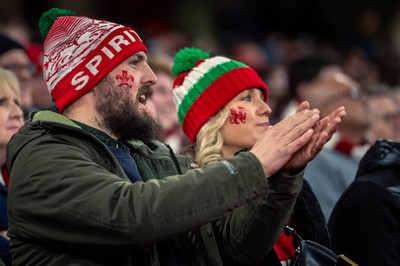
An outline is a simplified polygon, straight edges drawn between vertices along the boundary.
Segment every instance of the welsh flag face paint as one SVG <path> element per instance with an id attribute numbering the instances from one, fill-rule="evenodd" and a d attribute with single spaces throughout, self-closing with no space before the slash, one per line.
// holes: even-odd
<path id="1" fill-rule="evenodd" d="M 232 124 L 236 124 L 245 123 L 246 121 L 246 111 L 244 107 L 238 106 L 240 107 L 234 108 L 230 108 L 230 113 L 229 122 Z"/>

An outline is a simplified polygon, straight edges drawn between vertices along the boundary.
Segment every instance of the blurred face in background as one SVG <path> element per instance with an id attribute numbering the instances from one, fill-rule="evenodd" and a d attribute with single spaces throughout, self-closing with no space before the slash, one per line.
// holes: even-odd
<path id="1" fill-rule="evenodd" d="M 369 131 L 370 137 L 374 140 L 382 138 L 395 140 L 398 141 L 397 137 L 397 133 L 400 129 L 400 116 L 396 102 L 389 96 L 383 96 L 373 96 L 369 97 L 367 101 L 368 105 L 368 112 L 370 120 L 370 126 Z"/>
<path id="2" fill-rule="evenodd" d="M 338 128 L 337 134 L 341 139 L 345 139 L 356 145 L 361 144 L 365 139 L 369 125 L 369 118 L 367 112 L 365 97 L 362 94 L 359 84 L 347 75 L 343 73 L 336 73 L 334 76 L 321 78 L 312 82 L 309 87 L 305 92 L 305 96 L 304 100 L 310 101 L 311 108 L 318 108 L 321 112 L 321 118 L 329 114 L 335 109 L 340 106 L 344 106 L 346 111 L 346 116 Z"/>
<path id="3" fill-rule="evenodd" d="M 15 134 L 23 124 L 23 114 L 22 110 L 20 106 L 20 99 L 17 95 L 15 91 L 5 84 L 0 84 L 0 148 L 4 149 L 11 138 L 13 134 Z"/>
<path id="4" fill-rule="evenodd" d="M 321 117 L 325 116 L 332 112 L 334 109 L 340 106 L 344 106 L 346 110 L 346 117 L 343 121 L 340 127 L 346 127 L 344 126 L 363 128 L 368 127 L 369 121 L 366 111 L 365 100 L 362 95 L 359 84 L 352 79 L 347 75 L 343 73 L 337 73 L 333 76 L 319 79 L 314 82 L 307 91 L 307 94 L 304 100 L 309 101 L 312 108 L 319 108 L 321 111 Z"/>
<path id="5" fill-rule="evenodd" d="M 178 119 L 176 107 L 173 100 L 173 95 L 172 91 L 173 85 L 173 77 L 163 72 L 156 73 L 157 77 L 157 83 L 152 86 L 152 93 L 151 100 L 154 104 L 156 113 L 155 118 L 162 126 L 163 131 L 166 132 L 177 127 L 178 125 Z"/>
<path id="6" fill-rule="evenodd" d="M 32 79 L 36 69 L 34 65 L 30 61 L 25 51 L 21 49 L 13 49 L 8 51 L 0 56 L 0 66 L 13 72 L 17 77 L 19 81 L 21 90 L 21 105 L 23 109 L 31 107 L 33 103 L 32 90 L 33 90 Z"/>

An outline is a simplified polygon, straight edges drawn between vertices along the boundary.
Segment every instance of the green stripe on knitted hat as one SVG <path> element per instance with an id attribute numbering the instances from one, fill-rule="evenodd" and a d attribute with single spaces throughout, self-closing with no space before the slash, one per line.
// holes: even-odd
<path id="1" fill-rule="evenodd" d="M 182 126 L 183 120 L 186 114 L 190 108 L 196 100 L 205 89 L 213 82 L 226 73 L 233 70 L 237 68 L 245 67 L 247 68 L 248 66 L 240 62 L 235 61 L 231 60 L 215 66 L 203 75 L 193 86 L 188 89 L 188 93 L 184 96 L 178 109 L 178 116 L 180 125 Z"/>

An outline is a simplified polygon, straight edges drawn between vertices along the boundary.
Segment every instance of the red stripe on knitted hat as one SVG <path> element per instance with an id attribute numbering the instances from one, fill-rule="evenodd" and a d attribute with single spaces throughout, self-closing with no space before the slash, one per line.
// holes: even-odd
<path id="1" fill-rule="evenodd" d="M 185 78 L 193 69 L 193 68 L 188 71 L 183 72 L 178 75 L 175 80 L 173 84 L 173 88 L 174 88 L 178 87 L 182 85 Z M 205 61 L 205 59 L 201 59 L 197 61 L 195 65 L 196 66 L 200 65 L 201 63 Z"/>
<path id="2" fill-rule="evenodd" d="M 147 53 L 146 47 L 134 31 L 128 27 L 122 27 L 115 30 L 93 49 L 80 64 L 76 67 L 55 85 L 51 93 L 60 112 L 66 107 L 84 95 L 88 92 L 109 73 L 116 67 L 129 57 L 140 51 Z M 115 43 L 120 43 L 121 39 L 129 45 L 122 44 L 116 46 Z M 119 51 L 115 47 L 121 47 Z"/>
<path id="3" fill-rule="evenodd" d="M 190 71 L 185 71 L 187 72 L 183 72 L 178 75 L 175 79 L 175 80 L 173 84 L 173 88 L 175 88 L 181 86 L 185 78 L 189 72 Z"/>
<path id="4" fill-rule="evenodd" d="M 268 96 L 268 88 L 255 71 L 251 68 L 245 67 L 241 67 L 228 72 L 217 79 L 195 100 L 183 119 L 182 128 L 188 138 L 193 144 L 199 131 L 206 122 L 242 91 L 253 88 L 259 88 L 264 90 L 265 99 L 267 102 Z"/>

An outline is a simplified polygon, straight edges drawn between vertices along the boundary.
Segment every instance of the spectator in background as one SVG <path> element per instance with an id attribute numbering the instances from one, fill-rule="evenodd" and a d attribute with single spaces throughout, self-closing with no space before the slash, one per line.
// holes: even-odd
<path id="1" fill-rule="evenodd" d="M 370 119 L 369 128 L 367 135 L 367 139 L 372 145 L 378 139 L 389 139 L 399 141 L 398 136 L 400 129 L 400 113 L 396 101 L 390 92 L 391 88 L 387 84 L 381 83 L 371 83 L 363 86 L 363 90 L 366 95 L 367 110 L 369 119 Z"/>
<path id="2" fill-rule="evenodd" d="M 160 140 L 171 146 L 174 151 L 179 151 L 182 147 L 187 145 L 189 142 L 180 127 L 175 104 L 174 105 L 172 90 L 174 79 L 170 66 L 157 59 L 151 59 L 149 64 L 157 77 L 157 83 L 152 86 L 152 93 L 151 100 L 154 104 L 155 109 L 154 114 L 155 119 L 162 125 L 162 131 L 160 136 Z"/>
<path id="3" fill-rule="evenodd" d="M 345 254 L 361 266 L 373 266 L 380 265 L 395 266 L 400 265 L 400 143 L 387 140 L 378 140 L 367 152 L 360 162 L 355 179 L 342 195 L 335 206 L 329 221 L 329 228 L 332 240 L 333 250 L 338 254 Z"/>
<path id="4" fill-rule="evenodd" d="M 339 105 L 345 106 L 347 115 L 332 138 L 327 144 L 325 149 L 318 154 L 315 159 L 308 164 L 305 170 L 305 180 L 307 180 L 317 197 L 324 213 L 326 221 L 328 221 L 331 211 L 340 196 L 349 184 L 353 181 L 358 165 L 359 160 L 370 146 L 366 141 L 366 136 L 369 125 L 369 121 L 365 106 L 365 101 L 362 96 L 360 85 L 350 77 L 342 72 L 337 73 L 320 78 L 308 84 L 308 88 L 303 93 L 304 99 L 309 101 L 312 108 L 320 108 L 321 114 L 326 115 Z"/>
<path id="5" fill-rule="evenodd" d="M 10 140 L 13 134 L 15 134 L 23 124 L 23 113 L 20 107 L 21 103 L 21 98 L 18 80 L 14 74 L 11 71 L 0 68 L 0 165 L 1 169 L 0 176 L 0 257 L 6 265 L 11 265 L 11 259 L 8 250 L 9 240 L 7 234 L 8 227 L 7 204 L 7 199 L 9 180 L 9 172 L 6 166 L 6 146 Z"/>
<path id="6" fill-rule="evenodd" d="M 32 77 L 36 72 L 36 68 L 34 64 L 32 64 L 28 57 L 26 49 L 20 44 L 14 40 L 4 34 L 0 34 L 0 67 L 2 67 L 11 70 L 17 77 L 20 84 L 21 92 L 21 106 L 24 112 L 25 118 L 32 111 L 36 109 L 33 105 L 33 101 L 32 92 L 33 89 L 32 84 Z"/>
<path id="7" fill-rule="evenodd" d="M 30 43 L 26 48 L 28 56 L 30 60 L 36 67 L 36 71 L 32 79 L 32 92 L 33 104 L 36 108 L 41 110 L 50 109 L 53 107 L 53 104 L 51 96 L 48 91 L 43 75 L 43 66 L 42 68 L 43 60 L 43 45 L 36 43 Z"/>
<path id="8" fill-rule="evenodd" d="M 285 117 L 289 115 L 294 112 L 297 108 L 300 102 L 306 100 L 304 95 L 306 92 L 311 82 L 320 78 L 323 78 L 333 76 L 337 73 L 341 73 L 342 71 L 341 67 L 335 62 L 322 55 L 309 55 L 311 56 L 306 56 L 293 62 L 288 66 L 289 88 L 289 94 L 291 98 L 284 110 L 282 112 L 281 117 Z"/>

